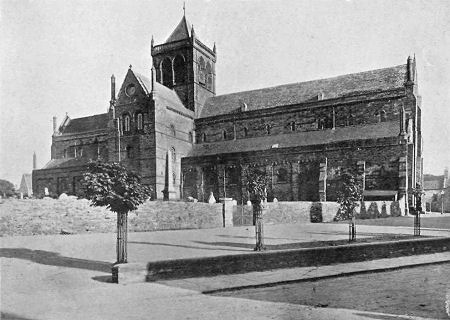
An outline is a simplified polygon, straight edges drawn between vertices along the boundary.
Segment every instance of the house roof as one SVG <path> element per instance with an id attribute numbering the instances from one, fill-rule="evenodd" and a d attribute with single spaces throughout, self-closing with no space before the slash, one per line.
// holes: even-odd
<path id="1" fill-rule="evenodd" d="M 370 125 L 359 126 L 339 127 L 334 130 L 323 130 L 300 132 L 287 134 L 273 135 L 251 138 L 221 141 L 220 142 L 195 144 L 188 157 L 196 157 L 220 154 L 244 152 L 249 152 L 272 149 L 273 148 L 286 148 L 304 146 L 321 145 L 334 142 L 338 142 L 352 140 L 360 140 L 381 138 L 398 136 L 399 130 L 399 122 L 384 122 Z"/>
<path id="2" fill-rule="evenodd" d="M 424 180 L 424 187 L 423 185 L 424 190 L 439 190 L 444 188 L 444 175 L 437 176 L 433 175 L 429 175 L 425 174 L 423 178 Z"/>
<path id="3" fill-rule="evenodd" d="M 406 64 L 397 66 L 323 79 L 277 86 L 255 90 L 234 93 L 216 96 L 208 99 L 205 104 L 200 116 L 201 118 L 227 114 L 238 110 L 241 104 L 245 103 L 249 111 L 302 103 L 314 101 L 318 100 L 318 95 L 323 95 L 323 99 L 332 99 L 348 95 L 380 90 L 387 90 L 402 87 L 406 80 L 406 75 L 407 71 Z"/>
<path id="4" fill-rule="evenodd" d="M 183 16 L 181 20 L 177 26 L 165 42 L 166 43 L 183 40 L 186 39 L 190 38 L 190 35 L 191 25 L 187 20 L 185 16 Z"/>
<path id="5" fill-rule="evenodd" d="M 109 114 L 106 113 L 84 117 L 72 119 L 69 120 L 67 125 L 61 128 L 61 134 L 69 134 L 85 132 L 93 131 L 107 128 L 108 119 L 108 115 Z"/>
<path id="6" fill-rule="evenodd" d="M 32 193 L 32 175 L 30 174 L 23 174 L 22 177 L 20 187 L 18 191 L 22 193 L 27 194 Z"/>

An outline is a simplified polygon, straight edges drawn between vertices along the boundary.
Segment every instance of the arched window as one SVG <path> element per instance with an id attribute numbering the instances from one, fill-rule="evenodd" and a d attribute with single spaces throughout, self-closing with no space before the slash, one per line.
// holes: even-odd
<path id="1" fill-rule="evenodd" d="M 171 152 L 172 162 L 175 163 L 176 161 L 176 151 L 174 147 L 172 145 L 170 152 Z"/>
<path id="2" fill-rule="evenodd" d="M 170 134 L 174 137 L 176 137 L 176 130 L 174 125 L 172 123 L 170 126 Z"/>
<path id="3" fill-rule="evenodd" d="M 174 186 L 176 183 L 176 174 L 174 171 L 172 174 L 172 180 Z"/>
<path id="4" fill-rule="evenodd" d="M 207 138 L 206 133 L 202 133 L 202 137 L 201 135 L 202 139 L 202 142 L 206 142 Z"/>
<path id="5" fill-rule="evenodd" d="M 296 131 L 296 124 L 293 120 L 290 124 L 290 130 L 292 131 Z"/>
<path id="6" fill-rule="evenodd" d="M 385 122 L 386 120 L 386 114 L 385 110 L 381 110 L 380 113 L 380 122 Z"/>
<path id="7" fill-rule="evenodd" d="M 248 128 L 246 127 L 243 128 L 244 137 L 247 137 L 248 135 Z"/>
<path id="8" fill-rule="evenodd" d="M 182 84 L 186 82 L 186 71 L 185 60 L 183 56 L 181 55 L 177 55 L 174 60 L 173 65 L 175 80 L 175 84 Z"/>
<path id="9" fill-rule="evenodd" d="M 142 113 L 138 113 L 137 116 L 137 128 L 138 130 L 142 130 L 143 128 L 143 115 Z"/>
<path id="10" fill-rule="evenodd" d="M 271 126 L 272 125 L 268 124 L 265 126 L 266 132 L 266 134 L 270 134 L 271 132 Z"/>
<path id="11" fill-rule="evenodd" d="M 130 130 L 130 117 L 128 114 L 123 117 L 123 131 L 125 132 L 129 132 Z"/>
<path id="12" fill-rule="evenodd" d="M 321 117 L 318 121 L 318 128 L 319 130 L 323 130 L 325 125 L 325 120 L 322 118 Z"/>
<path id="13" fill-rule="evenodd" d="M 173 78 L 172 67 L 172 63 L 171 59 L 167 57 L 167 58 L 164 59 L 162 63 L 162 84 L 168 87 L 172 87 L 173 85 Z"/>
<path id="14" fill-rule="evenodd" d="M 198 66 L 199 72 L 198 71 L 199 76 L 198 80 L 200 84 L 205 85 L 206 83 L 206 66 L 205 61 L 203 57 L 200 57 L 198 62 Z"/>
<path id="15" fill-rule="evenodd" d="M 288 170 L 284 168 L 280 168 L 277 172 L 277 181 L 280 182 L 287 182 L 288 180 Z"/>
<path id="16" fill-rule="evenodd" d="M 211 65 L 208 61 L 206 64 L 206 83 L 207 89 L 212 90 L 212 78 L 213 78 Z"/>
<path id="17" fill-rule="evenodd" d="M 191 132 L 189 132 L 188 136 L 189 142 L 191 142 L 192 144 L 193 140 L 193 133 Z"/>
<path id="18" fill-rule="evenodd" d="M 226 140 L 227 138 L 227 134 L 226 130 L 223 130 L 222 132 L 222 136 L 223 140 Z"/>
<path id="19" fill-rule="evenodd" d="M 64 156 L 62 157 L 67 158 L 67 149 L 64 149 Z"/>
<path id="20" fill-rule="evenodd" d="M 130 159 L 131 157 L 132 159 L 132 148 L 131 146 L 127 146 L 126 149 L 126 157 Z"/>

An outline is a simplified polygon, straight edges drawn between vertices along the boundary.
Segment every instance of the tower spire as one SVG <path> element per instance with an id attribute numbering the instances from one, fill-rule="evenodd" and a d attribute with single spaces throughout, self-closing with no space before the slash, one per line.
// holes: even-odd
<path id="1" fill-rule="evenodd" d="M 185 4 L 185 0 L 183 3 L 183 15 L 185 18 L 186 11 Z"/>

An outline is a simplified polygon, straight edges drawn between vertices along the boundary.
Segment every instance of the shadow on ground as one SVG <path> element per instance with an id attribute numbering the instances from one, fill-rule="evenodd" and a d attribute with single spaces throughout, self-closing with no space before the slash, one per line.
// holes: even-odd
<path id="1" fill-rule="evenodd" d="M 177 244 L 160 243 L 154 242 L 146 242 L 132 241 L 128 241 L 129 244 L 141 244 L 159 246 L 165 246 L 176 247 L 194 249 L 209 250 L 213 250 L 234 251 L 243 251 L 245 250 L 233 249 L 220 249 L 208 247 L 202 247 L 185 245 Z M 211 245 L 215 243 L 202 242 L 196 241 L 194 242 L 202 244 L 207 244 Z M 237 247 L 235 246 L 230 246 L 233 247 Z"/>
<path id="2" fill-rule="evenodd" d="M 80 259 L 71 257 L 61 256 L 59 253 L 41 250 L 33 250 L 25 248 L 4 248 L 0 250 L 0 257 L 7 258 L 13 258 L 27 260 L 40 264 L 47 265 L 83 269 L 103 272 L 110 273 L 112 265 L 111 263 L 107 262 L 92 260 Z"/>
<path id="3" fill-rule="evenodd" d="M 28 318 L 14 314 L 5 312 L 1 312 L 0 315 L 0 319 L 5 320 L 33 320 L 30 318 Z"/>
<path id="4" fill-rule="evenodd" d="M 350 244 L 361 243 L 369 243 L 374 242 L 407 239 L 413 238 L 413 236 L 407 235 L 376 234 L 371 234 L 371 237 L 360 238 L 350 242 L 346 239 L 334 240 L 320 241 L 298 242 L 286 243 L 273 245 L 265 244 L 264 246 L 266 250 L 286 250 L 291 249 L 310 248 L 323 247 L 338 246 Z M 197 243 L 205 245 L 213 246 L 230 247 L 252 249 L 256 246 L 254 243 L 227 242 L 224 241 L 212 242 L 194 241 Z"/>

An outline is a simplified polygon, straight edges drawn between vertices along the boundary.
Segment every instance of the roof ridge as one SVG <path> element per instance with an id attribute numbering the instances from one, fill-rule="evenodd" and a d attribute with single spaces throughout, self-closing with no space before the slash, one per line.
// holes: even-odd
<path id="1" fill-rule="evenodd" d="M 310 80 L 305 81 L 288 83 L 274 86 L 264 87 L 248 90 L 230 93 L 225 94 L 217 95 L 214 97 L 211 98 L 213 99 L 219 97 L 232 95 L 236 94 L 249 93 L 267 89 L 274 89 L 282 87 L 291 86 L 310 83 L 318 81 L 336 79 L 353 75 L 368 73 L 385 70 L 392 69 L 405 66 L 406 68 L 406 64 L 402 64 L 398 65 L 389 67 L 374 69 L 358 72 L 350 73 L 342 75 L 335 76 Z"/>

